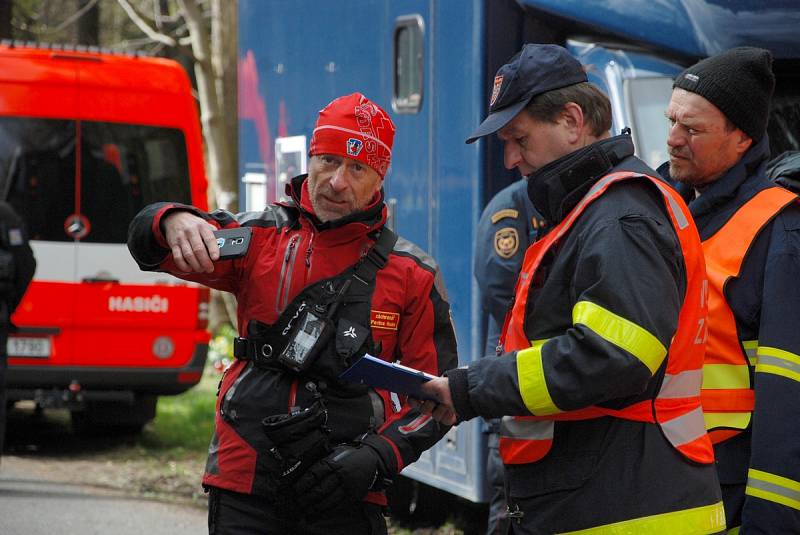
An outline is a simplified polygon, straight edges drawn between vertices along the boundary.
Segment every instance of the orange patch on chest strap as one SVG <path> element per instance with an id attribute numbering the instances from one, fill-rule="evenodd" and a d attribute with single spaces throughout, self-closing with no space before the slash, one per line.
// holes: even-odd
<path id="1" fill-rule="evenodd" d="M 399 321 L 400 317 L 399 313 L 393 312 L 387 312 L 371 310 L 370 319 L 370 327 L 379 329 L 396 330 L 398 329 Z"/>

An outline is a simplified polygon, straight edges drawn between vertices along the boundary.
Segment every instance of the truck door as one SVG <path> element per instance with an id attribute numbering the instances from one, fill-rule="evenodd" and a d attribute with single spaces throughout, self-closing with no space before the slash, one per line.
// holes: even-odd
<path id="1" fill-rule="evenodd" d="M 386 181 L 387 203 L 391 211 L 390 225 L 402 236 L 414 242 L 436 259 L 446 282 L 451 311 L 456 327 L 461 363 L 469 363 L 472 332 L 472 250 L 474 227 L 479 215 L 474 208 L 481 159 L 474 145 L 465 145 L 464 140 L 483 118 L 478 103 L 483 104 L 481 47 L 470 32 L 478 26 L 482 13 L 479 3 L 433 2 L 426 0 L 405 0 L 401 2 L 385 2 L 392 31 L 392 116 L 397 126 L 391 172 Z M 451 429 L 444 438 L 403 471 L 404 476 L 473 501 L 484 501 L 483 473 L 485 454 L 481 421 L 476 420 Z"/>
<path id="2" fill-rule="evenodd" d="M 387 204 L 390 210 L 390 226 L 400 234 L 436 257 L 433 219 L 437 203 L 430 200 L 435 199 L 431 139 L 433 126 L 431 119 L 433 96 L 430 90 L 433 86 L 430 78 L 431 52 L 430 2 L 421 0 L 388 3 L 388 21 L 392 34 L 392 77 L 391 112 L 397 128 L 395 135 L 391 172 L 386 181 Z"/>
<path id="3" fill-rule="evenodd" d="M 81 355 L 81 364 L 142 368 L 183 366 L 192 354 L 195 342 L 193 337 L 197 314 L 197 292 L 166 274 L 140 271 L 127 249 L 127 232 L 130 221 L 147 204 L 160 200 L 191 204 L 189 173 L 185 138 L 180 129 L 96 121 L 81 121 L 80 173 L 75 185 L 79 195 L 79 211 L 72 216 L 78 253 L 76 267 L 80 307 L 75 334 Z"/>

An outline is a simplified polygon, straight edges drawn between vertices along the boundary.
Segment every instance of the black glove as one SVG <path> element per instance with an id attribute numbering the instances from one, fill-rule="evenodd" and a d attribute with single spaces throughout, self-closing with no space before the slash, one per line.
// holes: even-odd
<path id="1" fill-rule="evenodd" d="M 268 453 L 272 459 L 268 464 L 267 493 L 270 498 L 277 503 L 287 507 L 295 502 L 288 492 L 304 472 L 331 451 L 328 442 L 327 413 L 320 402 L 315 402 L 310 407 L 294 413 L 270 416 L 263 419 L 262 424 L 265 433 L 272 445 Z"/>
<path id="2" fill-rule="evenodd" d="M 335 447 L 330 454 L 313 465 L 303 474 L 294 486 L 294 494 L 302 510 L 309 516 L 316 516 L 344 503 L 353 503 L 360 502 L 372 488 L 384 488 L 387 476 L 385 465 L 378 451 L 364 441 L 356 445 L 342 445 Z"/>

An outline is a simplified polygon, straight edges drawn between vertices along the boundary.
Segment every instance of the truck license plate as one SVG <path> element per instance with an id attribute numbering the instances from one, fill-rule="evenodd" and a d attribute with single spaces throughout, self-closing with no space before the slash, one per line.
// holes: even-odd
<path id="1" fill-rule="evenodd" d="M 51 351 L 51 342 L 49 338 L 43 337 L 9 337 L 7 344 L 7 353 L 9 357 L 41 357 L 45 358 L 50 357 Z"/>

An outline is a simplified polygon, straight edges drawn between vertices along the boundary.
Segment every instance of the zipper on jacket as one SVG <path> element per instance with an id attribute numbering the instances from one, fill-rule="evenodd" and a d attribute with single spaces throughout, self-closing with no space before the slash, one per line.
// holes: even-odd
<path id="1" fill-rule="evenodd" d="M 293 236 L 290 240 L 285 252 L 283 264 L 281 268 L 278 290 L 275 302 L 276 306 L 276 311 L 280 313 L 287 305 L 293 270 L 291 267 L 293 265 L 296 254 L 296 245 L 300 238 L 300 234 Z"/>
<path id="2" fill-rule="evenodd" d="M 308 280 L 311 266 L 311 257 L 313 250 L 313 241 L 317 233 L 313 232 L 310 237 L 308 246 L 306 250 L 305 257 L 305 265 L 306 267 L 304 275 L 304 286 L 306 285 Z"/>

